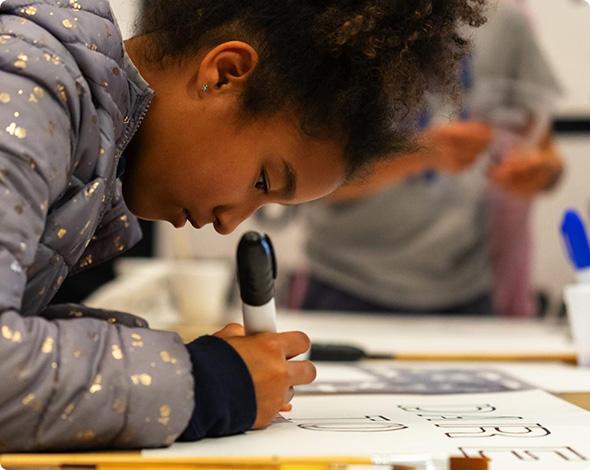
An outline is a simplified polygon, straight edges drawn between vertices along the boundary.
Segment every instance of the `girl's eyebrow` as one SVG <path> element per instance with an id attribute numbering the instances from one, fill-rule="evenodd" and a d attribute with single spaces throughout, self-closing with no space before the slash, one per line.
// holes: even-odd
<path id="1" fill-rule="evenodd" d="M 283 169 L 284 179 L 286 182 L 285 186 L 283 190 L 283 197 L 286 199 L 293 199 L 296 193 L 297 185 L 297 179 L 296 174 L 293 168 L 287 161 L 283 159 Z"/>

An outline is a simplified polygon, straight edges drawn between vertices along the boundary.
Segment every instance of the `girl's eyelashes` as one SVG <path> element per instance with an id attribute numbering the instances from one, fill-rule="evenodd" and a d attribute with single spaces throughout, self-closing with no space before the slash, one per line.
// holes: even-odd
<path id="1" fill-rule="evenodd" d="M 268 193 L 270 190 L 267 176 L 265 171 L 263 167 L 260 173 L 259 177 L 255 185 L 256 189 L 264 191 L 264 193 Z"/>

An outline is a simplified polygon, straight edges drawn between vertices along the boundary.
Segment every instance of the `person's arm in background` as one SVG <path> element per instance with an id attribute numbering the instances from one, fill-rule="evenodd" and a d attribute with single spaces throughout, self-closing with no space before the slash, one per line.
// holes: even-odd
<path id="1" fill-rule="evenodd" d="M 500 116 L 505 115 L 505 111 L 511 111 L 521 115 L 520 124 L 508 128 L 515 134 L 514 145 L 505 152 L 498 163 L 490 168 L 489 176 L 498 186 L 510 193 L 523 197 L 530 197 L 555 187 L 563 171 L 563 162 L 554 144 L 551 129 L 551 118 L 561 91 L 559 81 L 544 51 L 525 6 L 506 0 L 499 3 L 495 18 L 479 31 L 475 38 L 475 88 L 471 97 L 471 105 L 479 117 L 490 122 L 493 127 L 501 130 L 505 124 Z"/>
<path id="2" fill-rule="evenodd" d="M 358 181 L 354 181 L 343 186 L 326 198 L 325 202 L 342 202 L 348 200 L 370 196 L 391 186 L 410 176 L 429 170 L 444 171 L 454 173 L 462 171 L 474 164 L 478 157 L 490 144 L 492 137 L 491 127 L 478 122 L 455 122 L 445 125 L 431 128 L 422 132 L 419 136 L 418 140 L 420 148 L 416 153 L 394 156 L 382 162 L 375 164 L 368 175 Z"/>
<path id="3" fill-rule="evenodd" d="M 552 133 L 548 130 L 536 148 L 520 148 L 516 147 L 508 151 L 501 164 L 490 167 L 489 176 L 500 188 L 521 197 L 532 197 L 539 193 L 553 189 L 560 180 L 564 167 L 563 161 L 554 143 Z"/>

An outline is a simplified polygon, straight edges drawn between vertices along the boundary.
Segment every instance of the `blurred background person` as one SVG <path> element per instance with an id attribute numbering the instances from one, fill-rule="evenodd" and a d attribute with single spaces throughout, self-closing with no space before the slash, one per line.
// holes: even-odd
<path id="1" fill-rule="evenodd" d="M 302 309 L 323 310 L 416 313 L 498 314 L 528 316 L 536 313 L 530 285 L 530 244 L 528 222 L 530 199 L 555 186 L 562 172 L 562 162 L 553 144 L 550 128 L 550 117 L 560 92 L 560 86 L 541 48 L 521 2 L 500 2 L 486 26 L 476 33 L 473 58 L 465 64 L 462 80 L 467 111 L 450 123 L 441 105 L 433 100 L 433 109 L 422 119 L 421 151 L 383 165 L 359 184 L 343 188 L 327 202 L 314 203 L 306 207 L 305 247 L 309 271 L 301 305 Z M 494 131 L 491 138 L 481 121 L 486 121 Z"/>

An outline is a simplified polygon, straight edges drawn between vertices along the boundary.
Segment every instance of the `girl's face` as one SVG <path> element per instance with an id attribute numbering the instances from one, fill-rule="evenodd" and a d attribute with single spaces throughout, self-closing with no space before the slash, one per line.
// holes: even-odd
<path id="1" fill-rule="evenodd" d="M 130 56 L 156 93 L 149 111 L 129 150 L 128 163 L 123 183 L 124 197 L 131 211 L 141 218 L 168 221 L 178 228 L 189 222 L 197 228 L 212 222 L 219 233 L 228 234 L 262 205 L 270 203 L 295 204 L 320 198 L 336 190 L 345 180 L 345 168 L 342 143 L 338 141 L 313 139 L 301 133 L 293 116 L 285 111 L 274 116 L 245 122 L 238 119 L 238 95 L 257 61 L 256 52 L 243 43 L 227 43 L 179 67 L 170 69 L 143 67 L 133 44 L 125 44 Z M 201 89 L 204 82 L 210 87 L 206 92 Z"/>
<path id="2" fill-rule="evenodd" d="M 257 209 L 266 203 L 296 204 L 320 198 L 337 189 L 344 180 L 344 166 L 341 147 L 338 142 L 313 140 L 300 134 L 297 128 L 286 116 L 265 119 L 239 125 L 235 122 L 236 116 L 221 112 L 204 112 L 202 116 L 190 116 L 183 112 L 183 103 L 175 100 L 176 106 L 170 106 L 159 98 L 141 130 L 141 153 L 132 159 L 125 174 L 124 185 L 125 198 L 130 210 L 141 218 L 167 220 L 177 227 L 183 226 L 188 219 L 197 229 L 212 222 L 219 233 L 228 234 Z"/>

